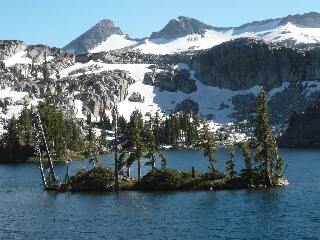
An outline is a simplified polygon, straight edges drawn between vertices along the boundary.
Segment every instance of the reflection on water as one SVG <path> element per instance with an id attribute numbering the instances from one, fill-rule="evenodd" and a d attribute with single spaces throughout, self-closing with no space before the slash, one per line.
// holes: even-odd
<path id="1" fill-rule="evenodd" d="M 127 192 L 102 194 L 56 193 L 43 191 L 39 171 L 36 165 L 30 164 L 10 166 L 0 165 L 0 239 L 129 239 L 278 239 L 319 239 L 320 209 L 320 150 L 281 150 L 288 164 L 287 175 L 290 183 L 289 187 L 264 190 L 249 190 L 206 192 L 163 192 L 155 193 Z M 165 153 L 169 161 L 169 166 L 181 170 L 190 170 L 193 165 L 199 171 L 205 171 L 207 167 L 207 160 L 203 158 L 200 152 L 194 151 L 171 151 Z M 227 159 L 226 151 L 219 151 L 218 156 L 219 162 L 218 167 L 222 171 L 224 166 L 223 160 Z M 85 162 L 73 162 L 71 167 L 73 172 L 82 167 L 91 167 Z M 104 165 L 113 166 L 112 156 L 106 155 L 101 159 Z M 64 164 L 57 164 L 57 170 L 60 178 L 64 178 L 65 170 Z M 238 153 L 237 160 L 239 170 L 241 167 L 241 157 Z M 135 165 L 132 169 L 133 176 L 137 173 Z M 143 173 L 147 172 L 149 168 L 144 168 Z"/>

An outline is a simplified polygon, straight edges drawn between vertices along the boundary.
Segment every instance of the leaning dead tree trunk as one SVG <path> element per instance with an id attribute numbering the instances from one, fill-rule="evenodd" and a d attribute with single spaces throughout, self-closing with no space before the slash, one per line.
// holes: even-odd
<path id="1" fill-rule="evenodd" d="M 38 134 L 36 137 L 37 137 L 37 144 L 39 145 L 36 145 L 36 149 L 35 149 L 39 157 L 39 161 L 40 165 L 39 167 L 41 172 L 41 176 L 44 188 L 46 189 L 47 188 L 47 184 L 46 182 L 44 170 L 42 158 L 42 154 L 41 152 L 39 139 L 38 136 L 39 138 Z"/>
<path id="2" fill-rule="evenodd" d="M 58 179 L 55 173 L 55 172 L 52 159 L 47 142 L 44 131 L 40 115 L 36 110 L 35 114 L 36 118 L 36 123 L 34 128 L 36 137 L 37 137 L 37 141 L 38 145 L 36 150 L 38 154 L 39 158 L 41 174 L 44 187 L 46 189 L 53 187 L 58 184 Z M 47 164 L 49 167 L 49 176 L 48 174 L 46 178 L 46 171 L 44 168 L 45 165 L 44 160 L 44 156 L 42 153 L 41 145 L 43 145 L 44 150 L 47 156 Z M 47 180 L 52 180 L 53 184 L 53 186 L 49 186 L 49 181 Z"/>

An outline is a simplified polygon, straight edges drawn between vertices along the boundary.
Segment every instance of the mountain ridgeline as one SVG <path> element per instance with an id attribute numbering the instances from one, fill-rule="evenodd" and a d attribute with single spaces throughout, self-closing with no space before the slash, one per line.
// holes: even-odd
<path id="1" fill-rule="evenodd" d="M 65 50 L 72 53 L 81 53 L 86 52 L 100 43 L 104 41 L 109 37 L 114 34 L 119 35 L 123 35 L 123 34 L 122 30 L 118 27 L 114 25 L 114 24 L 111 20 L 105 19 L 103 20 L 102 20 L 93 27 L 83 34 L 76 39 L 74 40 L 64 47 Z"/>
<path id="2" fill-rule="evenodd" d="M 189 63 L 192 69 L 196 71 L 196 75 L 204 84 L 234 90 L 245 90 L 257 85 L 263 86 L 268 90 L 278 87 L 284 82 L 289 82 L 296 83 L 300 81 L 312 81 L 320 79 L 320 48 L 314 48 L 311 50 L 304 50 L 290 47 L 284 44 L 274 43 L 270 44 L 263 41 L 247 38 L 241 38 L 219 45 L 208 50 L 201 51 L 192 56 Z"/>
<path id="3" fill-rule="evenodd" d="M 0 93 L 0 130 L 9 119 L 20 114 L 23 105 L 37 105 L 48 88 L 57 95 L 57 104 L 68 116 L 83 122 L 89 114 L 98 121 L 103 110 L 111 117 L 113 104 L 118 102 L 120 114 L 128 121 L 133 110 L 140 110 L 144 118 L 158 113 L 162 116 L 181 111 L 192 112 L 212 122 L 215 128 L 226 130 L 234 134 L 233 140 L 238 141 L 237 136 L 250 135 L 250 130 L 238 126 L 245 120 L 252 120 L 255 112 L 255 100 L 262 87 L 267 93 L 269 98 L 270 120 L 273 125 L 282 125 L 287 123 L 294 112 L 301 113 L 318 100 L 320 93 L 320 14 L 313 12 L 300 15 L 292 15 L 282 18 L 251 22 L 238 27 L 214 27 L 192 18 L 181 16 L 172 20 L 162 29 L 143 39 L 133 39 L 128 36 L 110 20 L 104 19 L 62 49 L 41 45 L 28 45 L 18 40 L 8 40 L 0 41 Z"/>

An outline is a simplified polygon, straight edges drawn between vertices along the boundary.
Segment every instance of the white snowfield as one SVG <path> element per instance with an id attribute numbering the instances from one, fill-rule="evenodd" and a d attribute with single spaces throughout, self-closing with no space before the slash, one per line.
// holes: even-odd
<path id="1" fill-rule="evenodd" d="M 147 39 L 141 44 L 133 48 L 140 51 L 144 53 L 161 54 L 169 54 L 177 52 L 180 52 L 188 50 L 194 50 L 207 49 L 232 39 L 232 31 L 220 31 L 208 30 L 203 36 L 196 34 L 189 35 L 185 37 L 179 38 L 172 40 L 167 40 L 159 38 L 160 39 Z"/>
<path id="2" fill-rule="evenodd" d="M 5 89 L 0 89 L 0 101 L 2 101 L 7 98 L 8 99 L 12 100 L 13 104 L 8 106 L 5 112 L 0 106 L 0 134 L 4 132 L 3 125 L 4 125 L 4 121 L 11 119 L 13 117 L 18 117 L 21 113 L 23 106 L 22 104 L 16 104 L 17 102 L 21 100 L 29 94 L 26 92 L 21 92 L 13 91 L 10 87 Z M 38 101 L 36 98 L 35 100 L 31 102 L 32 105 L 36 105 Z"/>
<path id="3" fill-rule="evenodd" d="M 5 60 L 4 61 L 6 67 L 10 67 L 15 65 L 16 64 L 32 64 L 32 59 L 26 56 L 27 52 L 26 51 L 22 51 L 17 53 Z M 47 56 L 46 60 L 49 62 L 55 58 L 52 56 Z M 42 62 L 33 63 L 36 65 L 44 64 L 42 63 L 45 61 L 40 61 Z"/>
<path id="4" fill-rule="evenodd" d="M 120 49 L 137 44 L 137 42 L 132 40 L 127 39 L 125 35 L 121 35 L 113 34 L 106 40 L 96 47 L 90 50 L 89 52 L 94 53 L 113 50 Z"/>
<path id="5" fill-rule="evenodd" d="M 195 102 L 199 105 L 199 114 L 203 116 L 213 115 L 215 124 L 216 123 L 226 124 L 235 120 L 230 117 L 231 114 L 235 112 L 234 106 L 232 103 L 232 97 L 238 95 L 252 94 L 257 95 L 260 91 L 262 87 L 260 86 L 255 86 L 249 89 L 236 91 L 214 87 L 204 85 L 202 82 L 195 78 L 195 73 L 189 69 L 189 66 L 185 64 L 179 64 L 174 67 L 177 68 L 190 70 L 191 76 L 190 78 L 195 81 L 197 87 L 197 91 L 189 94 L 179 91 L 177 92 L 161 91 L 156 87 L 144 84 L 143 81 L 145 73 L 149 71 L 149 64 L 108 64 L 90 61 L 90 62 L 84 64 L 78 63 L 73 66 L 62 71 L 61 75 L 66 76 L 76 69 L 87 68 L 94 65 L 100 66 L 99 70 L 95 70 L 92 72 L 97 73 L 103 71 L 120 69 L 119 70 L 128 71 L 135 81 L 128 89 L 128 95 L 126 99 L 118 103 L 119 113 L 129 120 L 131 113 L 135 110 L 140 110 L 144 116 L 148 113 L 155 115 L 157 111 L 163 114 L 168 114 L 175 108 L 177 104 L 187 99 L 189 99 Z M 283 82 L 281 86 L 273 89 L 269 93 L 270 98 L 277 93 L 284 91 L 289 86 L 289 82 Z M 130 102 L 129 97 L 134 93 L 140 93 L 144 99 L 144 103 L 136 102 Z M 76 108 L 78 109 L 77 118 L 86 118 L 81 112 L 82 106 L 81 100 L 76 100 Z M 315 88 L 310 88 L 310 91 L 316 90 Z M 111 116 L 111 110 L 107 113 Z M 309 83 L 311 87 L 314 86 Z"/>
<path id="6" fill-rule="evenodd" d="M 217 31 L 215 30 L 207 30 L 203 36 L 195 34 L 189 35 L 188 36 L 171 40 L 159 39 L 147 39 L 141 44 L 133 48 L 144 53 L 161 54 L 167 54 L 191 50 L 196 50 L 207 49 L 225 42 L 239 38 L 250 37 L 248 38 L 261 39 L 270 42 L 280 42 L 288 40 L 296 43 L 297 44 L 306 43 L 304 44 L 319 43 L 320 41 L 320 28 L 309 28 L 302 26 L 296 26 L 290 23 L 283 25 L 278 25 L 280 21 L 276 20 L 271 22 L 263 24 L 251 25 L 242 29 L 234 29 Z"/>
<path id="7" fill-rule="evenodd" d="M 317 43 L 320 41 L 320 28 L 313 28 L 302 26 L 298 26 L 288 23 L 284 25 L 280 25 L 280 20 L 273 20 L 263 23 L 260 22 L 256 23 L 252 23 L 240 28 L 231 28 L 228 30 L 207 30 L 203 35 L 195 34 L 188 35 L 184 37 L 168 40 L 160 38 L 154 39 L 147 38 L 141 42 L 129 39 L 124 35 L 113 34 L 103 42 L 88 52 L 94 53 L 115 50 L 123 49 L 128 47 L 147 54 L 149 53 L 154 54 L 169 54 L 181 52 L 189 50 L 198 50 L 207 49 L 225 42 L 239 38 L 247 37 L 264 40 L 268 42 L 280 42 L 288 40 L 296 43 L 297 44 L 306 43 L 304 44 Z"/>
<path id="8" fill-rule="evenodd" d="M 31 64 L 33 60 L 27 57 L 26 56 L 27 52 L 26 51 L 23 51 L 19 52 L 5 60 L 4 61 L 6 67 L 8 67 L 12 66 L 16 64 Z"/>
<path id="9" fill-rule="evenodd" d="M 199 104 L 199 114 L 204 116 L 213 115 L 212 128 L 219 126 L 219 124 L 225 124 L 233 121 L 231 115 L 236 111 L 231 100 L 233 96 L 239 95 L 252 94 L 257 95 L 261 89 L 261 86 L 255 86 L 249 89 L 238 91 L 234 91 L 227 89 L 222 89 L 217 87 L 205 86 L 202 82 L 195 78 L 194 72 L 190 70 L 188 66 L 184 64 L 179 64 L 174 67 L 189 70 L 191 74 L 191 78 L 195 81 L 198 91 L 188 94 L 181 92 L 175 92 L 161 91 L 156 87 L 145 85 L 143 81 L 145 73 L 149 71 L 149 64 L 107 64 L 100 62 L 91 61 L 86 64 L 78 63 L 60 72 L 60 77 L 66 77 L 74 71 L 80 69 L 88 69 L 86 73 L 98 73 L 102 71 L 113 70 L 118 69 L 128 71 L 136 82 L 129 86 L 127 98 L 123 101 L 118 103 L 119 113 L 128 119 L 133 111 L 137 109 L 141 111 L 143 115 L 149 113 L 154 114 L 158 111 L 168 115 L 178 104 L 187 98 Z M 124 35 L 113 35 L 89 52 L 96 52 L 120 49 L 132 46 L 136 50 L 146 53 L 161 54 L 167 54 L 189 50 L 207 49 L 227 41 L 243 37 L 249 37 L 257 39 L 262 39 L 269 42 L 276 42 L 288 40 L 298 43 L 318 43 L 320 40 L 320 28 L 309 28 L 288 23 L 285 25 L 279 25 L 279 20 L 275 20 L 266 23 L 252 24 L 240 29 L 235 28 L 233 29 L 220 31 L 214 30 L 208 30 L 203 36 L 195 34 L 184 37 L 171 40 L 157 39 L 146 39 L 140 45 L 135 41 L 127 39 Z M 5 65 L 9 67 L 15 64 L 31 64 L 32 60 L 26 56 L 26 52 L 22 51 L 5 60 Z M 304 94 L 307 99 L 315 92 L 320 91 L 320 81 L 307 81 L 298 83 L 305 87 Z M 8 88 L 0 91 L 0 101 L 7 97 L 12 98 L 14 104 L 29 93 L 16 92 Z M 22 105 L 12 104 L 5 113 L 0 107 L 0 119 L 8 119 L 21 113 Z M 273 89 L 268 93 L 270 98 L 283 91 L 290 86 L 290 82 L 284 82 L 281 86 Z M 75 107 L 77 110 L 76 117 L 82 119 L 86 118 L 82 112 L 83 104 L 80 100 L 75 100 Z M 143 103 L 135 102 L 131 102 L 127 99 L 135 92 L 140 94 L 145 99 Z M 0 130 L 1 132 L 2 126 L 0 121 Z M 96 70 L 89 70 L 90 67 Z M 48 56 L 48 61 L 52 59 Z"/>

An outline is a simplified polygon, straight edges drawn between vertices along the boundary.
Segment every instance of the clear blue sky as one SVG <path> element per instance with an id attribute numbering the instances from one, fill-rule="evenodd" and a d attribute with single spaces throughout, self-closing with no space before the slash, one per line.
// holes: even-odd
<path id="1" fill-rule="evenodd" d="M 159 30 L 171 19 L 181 15 L 193 17 L 213 26 L 237 26 L 252 21 L 285 16 L 290 14 L 303 13 L 313 11 L 320 12 L 320 0 L 0 0 L 0 6 L 1 10 L 0 19 L 0 39 L 17 39 L 22 40 L 30 44 L 41 43 L 53 46 L 62 47 L 94 25 L 102 19 L 107 18 L 112 20 L 126 33 L 135 38 L 139 38 L 147 36 L 153 31 Z"/>

